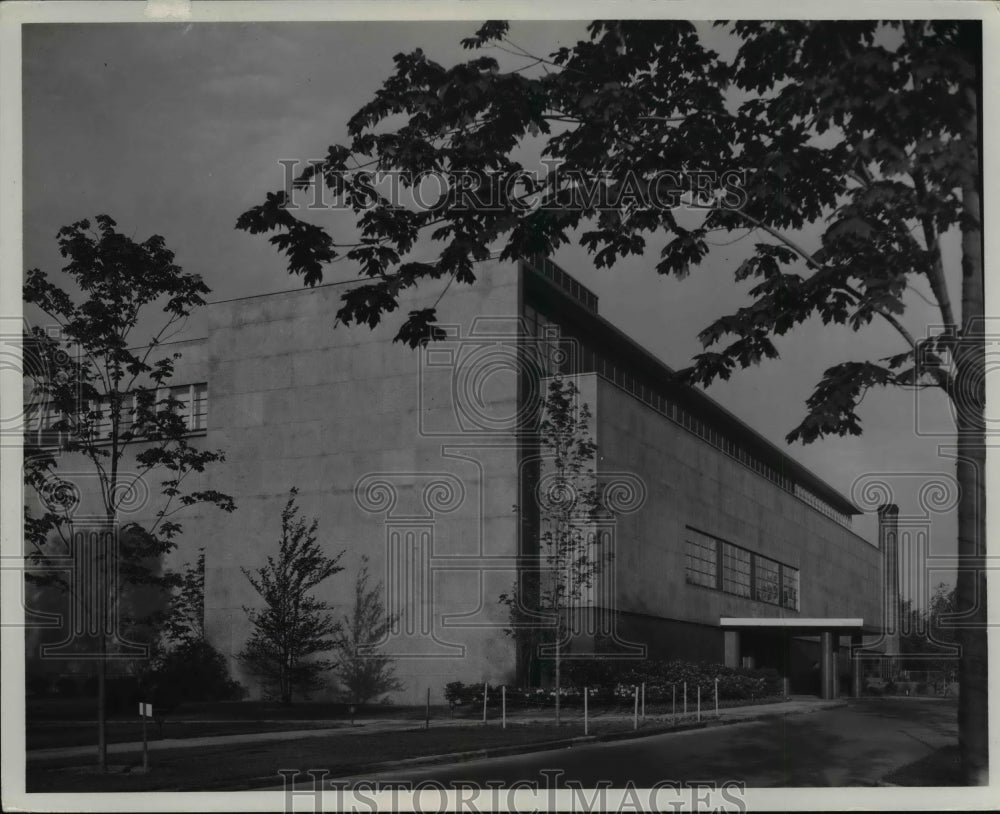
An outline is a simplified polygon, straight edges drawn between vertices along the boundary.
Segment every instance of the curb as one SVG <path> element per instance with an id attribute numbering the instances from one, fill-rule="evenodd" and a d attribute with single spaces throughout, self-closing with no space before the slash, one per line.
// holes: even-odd
<path id="1" fill-rule="evenodd" d="M 554 750 L 593 743 L 635 740 L 667 734 L 721 727 L 753 722 L 789 715 L 802 715 L 847 706 L 847 701 L 840 701 L 809 709 L 790 711 L 776 711 L 739 719 L 693 722 L 672 726 L 657 726 L 639 730 L 629 730 L 598 735 L 588 735 L 543 742 L 501 746 L 469 751 L 425 756 L 341 768 L 336 777 L 324 778 L 324 782 L 355 777 L 359 775 L 400 768 L 411 768 L 501 757 L 512 755 L 523 755 Z M 231 790 L 242 790 L 257 789 L 274 785 L 274 776 L 267 776 L 225 786 Z"/>

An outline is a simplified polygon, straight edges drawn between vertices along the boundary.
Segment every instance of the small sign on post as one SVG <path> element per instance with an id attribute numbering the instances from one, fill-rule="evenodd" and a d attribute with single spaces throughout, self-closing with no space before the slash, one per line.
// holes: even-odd
<path id="1" fill-rule="evenodd" d="M 147 772 L 149 767 L 148 754 L 147 719 L 153 717 L 153 704 L 140 702 L 139 705 L 139 715 L 141 720 L 142 726 L 143 756 L 143 771 Z"/>

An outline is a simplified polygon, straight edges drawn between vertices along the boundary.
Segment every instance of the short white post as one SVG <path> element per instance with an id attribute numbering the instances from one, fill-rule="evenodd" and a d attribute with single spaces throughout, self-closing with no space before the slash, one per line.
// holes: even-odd
<path id="1" fill-rule="evenodd" d="M 686 718 L 687 712 L 687 686 L 686 681 L 683 684 L 683 714 Z"/>
<path id="2" fill-rule="evenodd" d="M 634 729 L 637 730 L 638 726 L 638 687 L 634 685 Z"/>
<path id="3" fill-rule="evenodd" d="M 700 682 L 697 687 L 697 715 L 696 720 L 700 723 Z"/>
<path id="4" fill-rule="evenodd" d="M 502 728 L 505 729 L 506 727 L 506 685 L 503 685 L 501 689 L 502 695 Z"/>
<path id="5" fill-rule="evenodd" d="M 487 722 L 487 709 L 488 687 L 488 682 L 484 682 L 484 692 L 483 711 L 483 715 L 482 720 L 484 724 Z"/>
<path id="6" fill-rule="evenodd" d="M 645 691 L 646 683 L 642 681 L 641 696 L 641 716 L 644 721 L 645 719 Z"/>
<path id="7" fill-rule="evenodd" d="M 714 693 L 715 713 L 716 718 L 720 717 L 719 716 L 719 709 L 718 702 L 719 704 L 718 693 L 718 688 L 719 680 L 717 676 L 715 679 Z"/>
<path id="8" fill-rule="evenodd" d="M 148 772 L 149 768 L 147 732 L 147 713 L 146 705 L 142 704 L 140 705 L 141 711 L 143 747 L 143 762 L 142 767 L 144 772 Z"/>
<path id="9" fill-rule="evenodd" d="M 672 723 L 676 725 L 676 685 L 672 683 Z"/>
<path id="10" fill-rule="evenodd" d="M 589 735 L 588 706 L 588 702 L 589 690 L 585 685 L 584 689 L 583 702 L 584 724 L 584 734 Z"/>

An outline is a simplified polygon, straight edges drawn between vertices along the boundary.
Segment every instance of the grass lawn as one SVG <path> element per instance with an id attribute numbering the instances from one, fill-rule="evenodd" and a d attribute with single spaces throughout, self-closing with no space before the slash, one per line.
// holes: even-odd
<path id="1" fill-rule="evenodd" d="M 961 769 L 959 747 L 954 744 L 935 751 L 925 757 L 897 769 L 882 779 L 886 782 L 901 786 L 960 786 L 964 785 Z"/>
<path id="2" fill-rule="evenodd" d="M 281 780 L 277 769 L 330 770 L 328 779 L 351 774 L 367 765 L 427 755 L 451 753 L 510 745 L 529 745 L 582 735 L 582 726 L 574 724 L 561 726 L 510 726 L 505 730 L 495 723 L 484 727 L 446 727 L 373 733 L 307 737 L 291 741 L 246 743 L 172 750 L 150 754 L 151 770 L 149 774 L 124 773 L 124 767 L 141 765 L 141 754 L 109 755 L 109 761 L 117 768 L 114 773 L 98 775 L 78 757 L 28 766 L 26 788 L 28 792 L 204 791 L 231 790 L 279 785 Z"/>

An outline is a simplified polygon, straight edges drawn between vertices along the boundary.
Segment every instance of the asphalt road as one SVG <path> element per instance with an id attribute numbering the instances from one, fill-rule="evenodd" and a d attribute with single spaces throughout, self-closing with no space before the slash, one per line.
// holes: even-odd
<path id="1" fill-rule="evenodd" d="M 538 783 L 538 788 L 549 788 L 552 783 L 578 782 L 587 789 L 604 781 L 617 788 L 630 781 L 638 789 L 666 781 L 710 780 L 743 782 L 748 787 L 870 786 L 896 767 L 918 759 L 936 749 L 957 742 L 956 706 L 953 701 L 910 699 L 865 699 L 850 702 L 849 706 L 812 713 L 617 742 L 587 744 L 558 750 L 445 765 L 429 766 L 367 778 L 379 781 L 403 780 L 413 784 L 431 780 L 449 787 L 463 783 L 487 784 Z"/>

